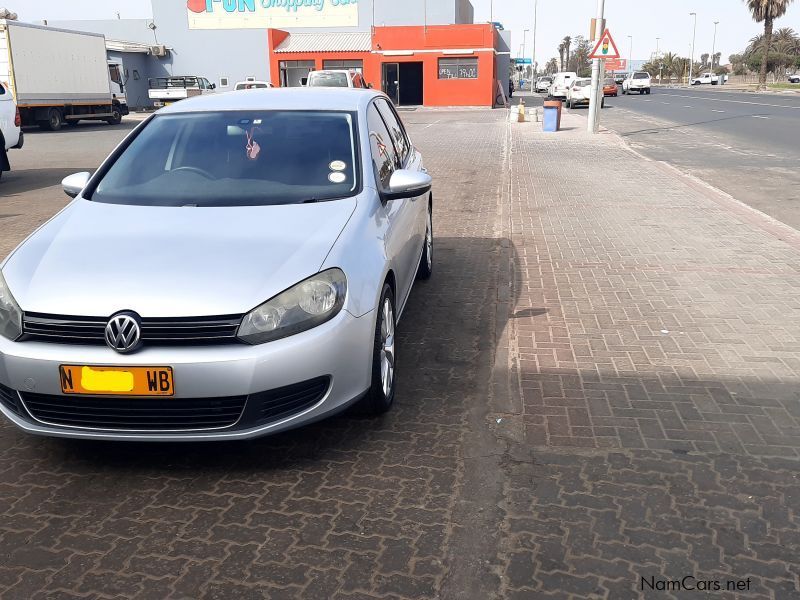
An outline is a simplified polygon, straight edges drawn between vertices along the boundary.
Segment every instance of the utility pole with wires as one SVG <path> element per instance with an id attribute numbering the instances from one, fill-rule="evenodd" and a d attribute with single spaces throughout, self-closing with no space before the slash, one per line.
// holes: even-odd
<path id="1" fill-rule="evenodd" d="M 601 79 L 603 67 L 603 60 L 596 57 L 593 61 L 592 71 L 591 94 L 589 110 L 589 117 L 588 132 L 595 134 L 599 132 L 600 111 L 602 104 L 603 87 Z M 605 0 L 598 0 L 597 5 L 597 16 L 595 33 L 595 37 L 602 36 L 605 30 L 604 22 L 604 8 Z M 597 36 L 597 28 L 603 29 Z"/>
<path id="2" fill-rule="evenodd" d="M 533 80 L 536 76 L 537 67 L 536 58 L 536 44 L 537 32 L 538 10 L 538 0 L 535 0 L 534 5 L 534 14 L 533 37 L 532 64 L 532 81 L 531 83 L 533 91 Z"/>

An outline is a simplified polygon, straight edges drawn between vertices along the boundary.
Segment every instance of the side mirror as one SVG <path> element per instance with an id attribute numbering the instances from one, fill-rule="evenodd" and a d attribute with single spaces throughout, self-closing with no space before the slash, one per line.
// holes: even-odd
<path id="1" fill-rule="evenodd" d="M 389 187 L 389 191 L 382 194 L 383 200 L 395 200 L 420 196 L 429 192 L 432 186 L 432 178 L 425 172 L 400 169 L 394 172 L 390 178 Z"/>
<path id="2" fill-rule="evenodd" d="M 62 180 L 62 187 L 65 194 L 71 198 L 74 198 L 79 195 L 86 186 L 92 174 L 88 172 L 80 172 L 72 175 L 68 176 Z"/>
<path id="3" fill-rule="evenodd" d="M 214 90 L 215 88 L 216 90 L 217 85 L 215 83 L 211 83 L 210 85 L 210 89 Z"/>
<path id="4" fill-rule="evenodd" d="M 368 89 L 373 89 L 373 85 L 372 83 L 368 83 L 367 86 Z"/>

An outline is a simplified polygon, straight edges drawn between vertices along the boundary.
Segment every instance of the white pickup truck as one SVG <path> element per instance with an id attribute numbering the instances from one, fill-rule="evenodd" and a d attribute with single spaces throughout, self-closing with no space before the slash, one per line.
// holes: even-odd
<path id="1" fill-rule="evenodd" d="M 8 150 L 14 148 L 18 149 L 22 147 L 24 139 L 23 134 L 20 128 L 21 122 L 20 114 L 11 92 L 1 81 L 0 84 L 0 178 L 3 172 L 10 171 L 10 164 L 7 154 Z"/>
<path id="2" fill-rule="evenodd" d="M 706 72 L 701 74 L 701 75 L 692 79 L 691 84 L 692 86 L 707 84 L 714 85 L 718 85 L 719 81 L 719 76 L 715 74 L 710 72 Z"/>
<path id="3" fill-rule="evenodd" d="M 622 88 L 623 95 L 630 94 L 637 92 L 640 94 L 651 94 L 651 78 L 650 74 L 644 71 L 636 71 L 636 72 L 629 74 L 627 78 L 623 81 Z"/>
<path id="4" fill-rule="evenodd" d="M 184 99 L 213 92 L 216 88 L 215 84 L 209 82 L 206 78 L 194 76 L 172 76 L 166 77 L 149 78 L 149 86 L 148 95 L 156 107 L 162 107 Z"/>

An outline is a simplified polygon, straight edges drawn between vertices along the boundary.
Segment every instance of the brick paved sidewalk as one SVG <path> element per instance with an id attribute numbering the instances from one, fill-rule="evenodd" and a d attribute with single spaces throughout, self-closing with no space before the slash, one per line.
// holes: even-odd
<path id="1" fill-rule="evenodd" d="M 567 114 L 568 131 L 556 135 L 539 133 L 534 126 L 512 126 L 510 199 L 516 305 L 510 316 L 511 350 L 522 402 L 501 417 L 507 428 L 510 452 L 523 457 L 506 465 L 502 596 L 512 598 L 678 598 L 690 592 L 652 590 L 641 580 L 680 580 L 687 575 L 720 582 L 723 590 L 708 597 L 800 598 L 800 234 L 658 164 L 633 155 L 615 135 L 584 135 L 585 119 Z"/>

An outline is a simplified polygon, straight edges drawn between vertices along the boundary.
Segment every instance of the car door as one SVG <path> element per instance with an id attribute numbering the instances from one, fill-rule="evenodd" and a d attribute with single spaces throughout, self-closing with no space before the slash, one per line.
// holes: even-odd
<path id="1" fill-rule="evenodd" d="M 424 167 L 421 154 L 417 152 L 410 140 L 399 116 L 393 106 L 386 99 L 380 98 L 374 101 L 387 126 L 394 142 L 398 157 L 400 168 L 413 171 L 420 171 L 427 172 Z M 428 220 L 428 194 L 410 198 L 410 207 L 414 212 L 414 227 L 410 241 L 412 277 L 416 274 L 416 267 L 422 254 Z"/>
<path id="2" fill-rule="evenodd" d="M 416 226 L 416 206 L 414 197 L 387 201 L 382 200 L 377 213 L 386 221 L 384 242 L 385 250 L 395 272 L 397 283 L 397 306 L 403 307 L 416 273 L 416 263 L 412 266 L 414 250 L 413 243 Z M 371 155 L 375 173 L 375 182 L 379 192 L 388 192 L 391 175 L 399 168 L 400 160 L 394 142 L 377 106 L 372 102 L 367 109 L 367 121 L 369 132 Z"/>

